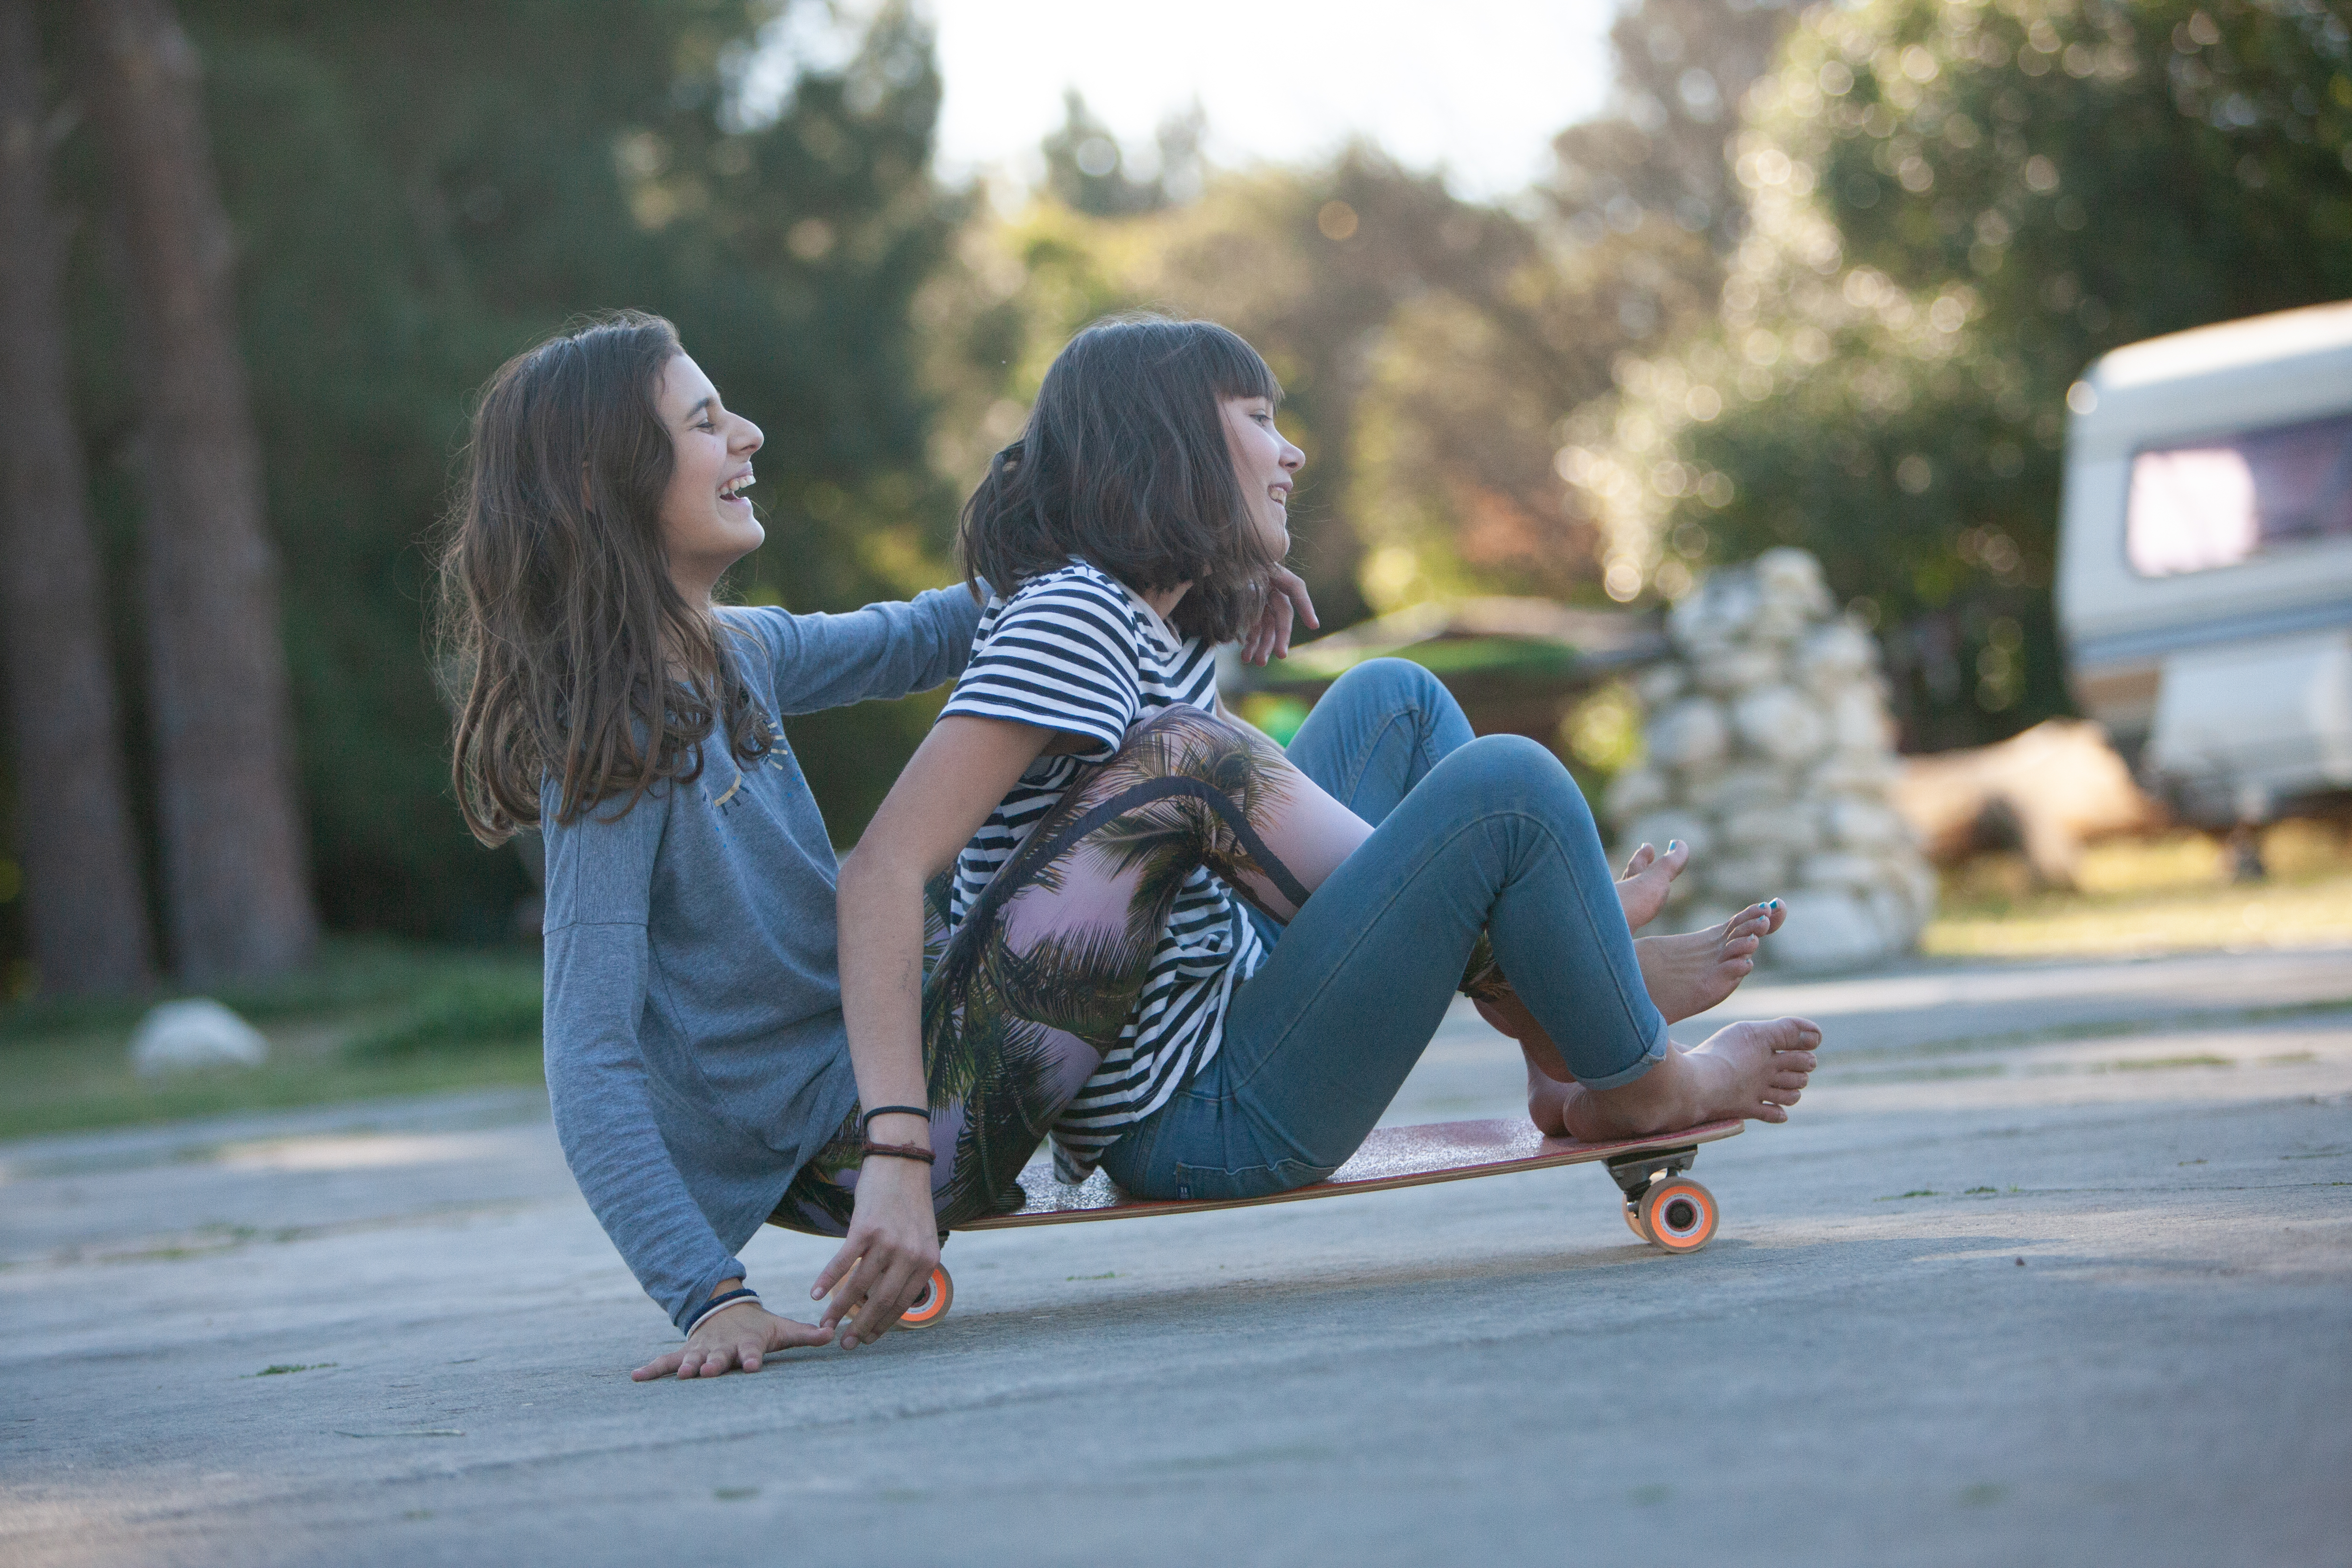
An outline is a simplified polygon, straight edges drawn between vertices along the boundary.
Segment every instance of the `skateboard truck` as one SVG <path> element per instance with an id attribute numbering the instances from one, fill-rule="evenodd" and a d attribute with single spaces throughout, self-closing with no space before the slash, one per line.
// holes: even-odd
<path id="1" fill-rule="evenodd" d="M 1696 1160 L 1696 1145 L 1688 1145 L 1679 1148 L 1618 1156 L 1605 1162 L 1607 1171 L 1625 1196 L 1628 1205 L 1636 1204 L 1651 1184 L 1659 1177 L 1678 1174 L 1691 1168 Z"/>
<path id="2" fill-rule="evenodd" d="M 1684 1175 L 1696 1161 L 1696 1145 L 1691 1144 L 1662 1150 L 1646 1150 L 1606 1160 L 1608 1173 L 1624 1194 L 1623 1218 L 1635 1235 L 1672 1252 L 1693 1252 L 1705 1246 L 1716 1229 L 1718 1209 L 1708 1189 Z"/>

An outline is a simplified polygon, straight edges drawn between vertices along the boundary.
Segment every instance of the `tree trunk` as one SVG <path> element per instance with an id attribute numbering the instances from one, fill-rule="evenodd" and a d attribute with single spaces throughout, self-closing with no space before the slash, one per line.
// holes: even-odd
<path id="1" fill-rule="evenodd" d="M 273 550 L 266 533 L 260 466 L 235 326 L 231 232 L 218 195 L 200 97 L 201 61 L 166 0 L 81 0 L 83 100 L 100 130 L 122 222 L 128 267 L 127 310 L 144 424 L 145 599 L 167 930 L 174 968 L 191 984 L 278 973 L 304 962 L 315 944 L 316 928 L 298 804 Z"/>
<path id="2" fill-rule="evenodd" d="M 17 780 L 16 824 L 33 961 L 43 991 L 66 994 L 135 991 L 152 983 L 150 942 L 131 816 L 126 804 L 97 554 L 89 529 L 81 448 L 70 416 L 68 340 L 60 296 L 62 236 L 48 209 L 38 34 L 32 0 L 0 0 L 0 589 L 10 740 Z"/>

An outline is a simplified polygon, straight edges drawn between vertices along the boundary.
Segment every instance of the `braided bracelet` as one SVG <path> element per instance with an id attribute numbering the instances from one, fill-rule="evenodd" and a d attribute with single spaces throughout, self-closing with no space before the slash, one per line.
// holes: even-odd
<path id="1" fill-rule="evenodd" d="M 928 1121 L 930 1114 L 928 1108 L 896 1105 L 886 1105 L 864 1111 L 860 1119 L 861 1137 L 870 1137 L 873 1119 L 885 1114 L 901 1114 L 922 1117 Z"/>
<path id="2" fill-rule="evenodd" d="M 689 1336 L 708 1320 L 718 1312 L 748 1300 L 755 1304 L 759 1303 L 760 1298 L 755 1290 L 745 1287 L 713 1298 L 707 1301 L 689 1324 L 687 1331 Z"/>
<path id="3" fill-rule="evenodd" d="M 888 1144 L 877 1142 L 869 1138 L 862 1143 L 861 1158 L 878 1155 L 918 1161 L 928 1165 L 935 1163 L 935 1152 L 926 1144 Z"/>

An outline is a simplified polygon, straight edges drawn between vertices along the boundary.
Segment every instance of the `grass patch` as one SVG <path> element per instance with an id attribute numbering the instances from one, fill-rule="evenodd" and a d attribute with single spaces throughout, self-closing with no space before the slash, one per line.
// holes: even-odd
<path id="1" fill-rule="evenodd" d="M 2303 947 L 2352 942 L 2352 842 L 2319 825 L 2290 821 L 2266 830 L 2263 848 L 2272 875 L 2262 883 L 2231 884 L 2221 849 L 2213 839 L 2189 833 L 2095 846 L 2084 855 L 2077 892 L 2034 891 L 2021 857 L 1983 856 L 1946 878 L 1938 916 L 1922 936 L 1922 951 L 1936 956 L 1979 958 L 2122 955 L 2150 952 Z"/>
<path id="2" fill-rule="evenodd" d="M 5 1070 L 10 1093 L 0 1100 L 0 1138 L 169 1121 L 192 1117 L 472 1088 L 543 1083 L 540 1043 L 540 964 L 536 952 L 435 949 L 380 941 L 339 940 L 329 943 L 310 970 L 265 984 L 225 987 L 213 994 L 262 1029 L 273 1047 L 268 1063 L 254 1068 L 217 1068 L 144 1078 L 131 1072 L 127 1054 L 131 1032 L 156 997 L 129 1000 L 30 1000 L 0 1009 L 0 1070 Z"/>

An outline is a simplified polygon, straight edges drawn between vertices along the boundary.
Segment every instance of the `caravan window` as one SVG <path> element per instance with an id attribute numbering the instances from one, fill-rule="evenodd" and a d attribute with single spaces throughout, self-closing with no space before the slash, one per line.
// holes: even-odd
<path id="1" fill-rule="evenodd" d="M 2283 544 L 2352 537 L 2352 416 L 2341 416 L 2168 447 L 2143 449 L 2133 459 L 2127 505 L 2127 555 L 2133 568 L 2143 576 L 2174 575 L 2236 564 Z"/>

